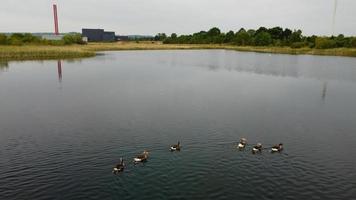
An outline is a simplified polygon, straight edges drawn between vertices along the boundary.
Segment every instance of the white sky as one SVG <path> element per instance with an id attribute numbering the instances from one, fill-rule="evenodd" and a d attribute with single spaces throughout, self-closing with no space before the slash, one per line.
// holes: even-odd
<path id="1" fill-rule="evenodd" d="M 208 0 L 57 0 L 59 12 L 59 24 L 61 32 L 81 31 L 82 27 L 93 28 L 102 28 L 115 31 L 119 34 L 146 34 L 153 35 L 159 32 L 185 34 L 206 30 L 214 26 L 221 28 L 224 32 L 231 30 L 236 31 L 242 27 L 248 28 L 257 28 L 261 26 L 269 27 L 278 26 L 294 29 L 302 29 L 305 35 L 317 34 L 322 35 L 330 35 L 332 31 L 332 22 L 334 7 L 334 0 Z M 53 32 L 52 0 L 0 0 L 0 32 Z M 335 28 L 335 33 L 342 33 L 346 35 L 356 35 L 356 0 L 338 0 Z"/>

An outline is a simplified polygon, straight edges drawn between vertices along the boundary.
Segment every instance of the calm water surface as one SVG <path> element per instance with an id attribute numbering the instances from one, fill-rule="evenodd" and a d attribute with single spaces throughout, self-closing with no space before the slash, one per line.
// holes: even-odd
<path id="1" fill-rule="evenodd" d="M 106 52 L 97 57 L 80 60 L 13 62 L 0 62 L 0 199 L 169 199 L 356 199 L 356 58 L 258 54 L 219 50 L 195 50 L 191 51 L 140 51 Z M 256 142 L 261 142 L 267 147 L 280 142 L 285 143 L 284 153 L 271 154 L 266 150 L 260 155 L 252 155 L 249 149 Z M 143 165 L 131 165 L 132 157 L 145 149 L 151 151 L 149 161 Z M 124 173 L 116 176 L 110 172 L 121 157 L 125 157 L 128 166 Z M 238 152 L 234 144 L 241 137 L 246 137 L 250 144 L 246 151 Z M 183 146 L 182 152 L 168 152 L 169 146 L 180 140 Z"/>

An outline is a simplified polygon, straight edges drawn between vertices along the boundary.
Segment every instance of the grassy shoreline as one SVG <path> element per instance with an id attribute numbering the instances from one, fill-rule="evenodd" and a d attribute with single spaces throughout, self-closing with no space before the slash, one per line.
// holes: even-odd
<path id="1" fill-rule="evenodd" d="M 78 58 L 91 57 L 96 55 L 95 52 L 87 51 L 82 49 L 81 45 L 59 46 L 47 46 L 27 45 L 22 46 L 0 46 L 0 60 L 10 61 L 23 60 L 33 60 L 56 59 L 61 59 Z"/>
<path id="2" fill-rule="evenodd" d="M 356 57 L 356 48 L 346 48 L 324 49 L 319 49 L 303 48 L 295 49 L 288 47 L 267 47 L 245 46 L 222 45 L 210 44 L 163 44 L 159 42 L 142 42 L 138 43 L 134 42 L 119 42 L 115 43 L 91 43 L 87 45 L 50 46 L 38 46 L 34 45 L 14 46 L 0 46 L 0 60 L 12 61 L 13 60 L 33 60 L 56 59 L 82 58 L 95 56 L 98 51 L 110 51 L 133 50 L 152 50 L 197 49 L 221 49 L 241 51 L 264 53 L 290 54 L 295 55 L 317 55 L 340 56 Z"/>

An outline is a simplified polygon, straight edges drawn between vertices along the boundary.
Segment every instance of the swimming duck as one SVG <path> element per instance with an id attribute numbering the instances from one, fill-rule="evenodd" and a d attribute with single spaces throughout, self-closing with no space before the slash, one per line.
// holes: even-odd
<path id="1" fill-rule="evenodd" d="M 147 161 L 149 152 L 145 150 L 144 150 L 142 154 L 138 155 L 134 158 L 134 162 L 136 163 L 140 162 L 144 162 Z"/>
<path id="2" fill-rule="evenodd" d="M 170 147 L 170 151 L 180 151 L 181 148 L 179 140 L 178 143 L 173 145 Z"/>
<path id="3" fill-rule="evenodd" d="M 125 167 L 123 158 L 120 158 L 120 163 L 117 164 L 116 167 L 114 167 L 112 172 L 115 174 L 119 174 L 117 173 L 124 171 L 124 169 Z"/>
<path id="4" fill-rule="evenodd" d="M 281 152 L 283 149 L 283 144 L 281 143 L 277 145 L 274 145 L 271 149 L 271 151 L 272 153 L 277 152 Z"/>
<path id="5" fill-rule="evenodd" d="M 246 143 L 247 145 L 247 140 L 245 138 L 241 138 L 239 144 L 238 143 L 238 147 L 241 151 L 244 147 L 245 149 Z"/>
<path id="6" fill-rule="evenodd" d="M 258 152 L 260 152 L 261 154 L 262 150 L 262 144 L 261 143 L 257 143 L 257 145 L 253 147 L 252 152 L 254 154 Z"/>

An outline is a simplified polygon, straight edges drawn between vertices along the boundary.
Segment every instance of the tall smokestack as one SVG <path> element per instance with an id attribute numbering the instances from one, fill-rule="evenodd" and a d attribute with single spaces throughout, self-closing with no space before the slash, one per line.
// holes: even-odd
<path id="1" fill-rule="evenodd" d="M 336 17 L 338 4 L 338 0 L 334 0 L 334 9 L 332 21 L 332 35 L 335 35 L 335 27 Z"/>
<path id="2" fill-rule="evenodd" d="M 55 35 L 59 35 L 58 24 L 58 20 L 57 9 L 57 5 L 55 4 L 53 4 L 53 8 L 54 18 L 55 31 Z"/>

